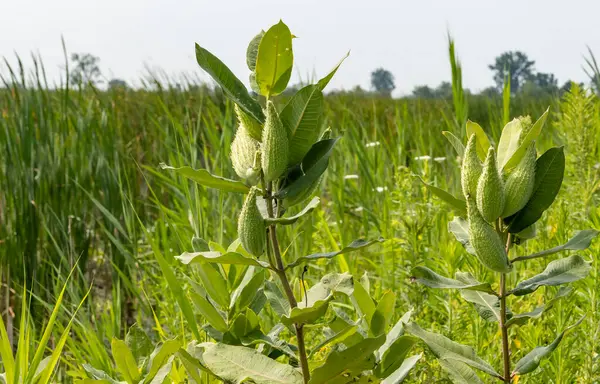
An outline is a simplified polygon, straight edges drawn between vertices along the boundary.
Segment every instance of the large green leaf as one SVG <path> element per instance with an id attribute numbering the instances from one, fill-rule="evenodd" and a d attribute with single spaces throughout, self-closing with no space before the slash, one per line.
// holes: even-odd
<path id="1" fill-rule="evenodd" d="M 467 290 L 461 290 L 461 296 L 467 301 L 474 304 L 475 308 L 478 313 L 484 320 L 492 322 L 498 322 L 500 318 L 500 299 L 495 295 L 494 295 L 479 291 Z"/>
<path id="2" fill-rule="evenodd" d="M 190 295 L 192 300 L 200 313 L 209 323 L 212 326 L 216 329 L 221 332 L 226 332 L 228 328 L 224 318 L 214 306 L 204 297 L 193 291 Z"/>
<path id="3" fill-rule="evenodd" d="M 280 363 L 260 353 L 253 349 L 241 346 L 235 346 L 218 343 L 214 344 L 207 343 L 203 344 L 204 350 L 202 356 L 204 363 L 208 369 L 225 382 L 240 383 L 250 380 L 257 384 L 301 384 L 303 381 L 301 373 L 290 365 Z"/>
<path id="4" fill-rule="evenodd" d="M 321 140 L 315 143 L 305 155 L 301 163 L 291 168 L 286 175 L 283 186 L 275 195 L 279 199 L 293 199 L 301 195 L 317 181 L 327 168 L 332 151 L 339 138 Z"/>
<path id="5" fill-rule="evenodd" d="M 252 275 L 250 279 L 241 283 L 239 287 L 235 291 L 231 298 L 231 307 L 235 307 L 238 311 L 243 310 L 251 304 L 257 293 L 264 283 L 266 274 L 264 270 L 259 270 L 258 272 Z M 247 275 L 250 276 L 250 273 Z"/>
<path id="6" fill-rule="evenodd" d="M 543 305 L 537 307 L 531 311 L 518 314 L 514 314 L 506 323 L 506 327 L 510 326 L 515 325 L 521 326 L 527 323 L 531 319 L 536 319 L 542 316 L 542 314 L 546 312 L 552 308 L 557 301 L 569 295 L 572 290 L 572 287 L 561 287 L 556 295 L 549 301 Z"/>
<path id="7" fill-rule="evenodd" d="M 533 348 L 533 350 L 518 361 L 513 372 L 513 375 L 518 374 L 520 375 L 529 373 L 537 369 L 542 360 L 551 354 L 556 349 L 563 338 L 566 332 L 580 324 L 584 320 L 583 316 L 578 322 L 568 327 L 561 332 L 552 343 L 546 346 Z"/>
<path id="8" fill-rule="evenodd" d="M 314 197 L 300 212 L 295 215 L 290 217 L 270 218 L 266 218 L 265 220 L 267 224 L 271 224 L 290 225 L 294 223 L 302 217 L 307 214 L 311 212 L 316 208 L 317 208 L 320 202 L 320 197 Z"/>
<path id="9" fill-rule="evenodd" d="M 320 282 L 316 284 L 307 291 L 304 299 L 298 303 L 298 307 L 292 309 L 289 315 L 282 316 L 281 320 L 285 324 L 289 326 L 295 323 L 302 324 L 312 324 L 326 313 L 329 303 L 333 298 L 334 293 L 339 292 L 348 296 L 352 295 L 354 287 L 353 279 L 351 275 L 346 273 L 342 274 L 336 273 L 332 273 L 323 277 Z"/>
<path id="10" fill-rule="evenodd" d="M 265 288 L 264 292 L 268 300 L 271 307 L 280 317 L 286 315 L 290 312 L 290 305 L 283 293 L 274 281 L 265 281 Z"/>
<path id="11" fill-rule="evenodd" d="M 309 354 L 309 358 L 315 353 L 319 351 L 324 347 L 330 344 L 334 344 L 343 343 L 345 340 L 354 335 L 358 332 L 358 325 L 349 325 L 335 333 L 334 333 L 323 341 L 313 348 Z"/>
<path id="12" fill-rule="evenodd" d="M 468 365 L 462 362 L 457 360 L 439 360 L 440 366 L 448 373 L 454 384 L 484 384 L 482 380 L 477 375 Z"/>
<path id="13" fill-rule="evenodd" d="M 514 215 L 504 220 L 509 224 L 509 231 L 512 233 L 518 233 L 536 222 L 541 217 L 543 212 L 553 203 L 560 189 L 564 175 L 565 163 L 565 159 L 563 147 L 556 147 L 548 150 L 536 160 L 535 181 L 533 191 L 531 196 L 525 207 Z"/>
<path id="14" fill-rule="evenodd" d="M 501 377 L 490 364 L 478 357 L 473 348 L 457 343 L 442 335 L 423 330 L 416 323 L 408 323 L 404 326 L 408 332 L 424 341 L 432 351 L 439 359 L 446 360 L 455 360 L 466 364 L 472 367 L 480 370 L 494 377 Z"/>
<path id="15" fill-rule="evenodd" d="M 362 279 L 355 284 L 351 300 L 355 308 L 363 320 L 364 320 L 370 329 L 370 325 L 371 319 L 376 309 L 376 305 L 369 292 L 369 289 L 367 272 L 365 272 Z"/>
<path id="16" fill-rule="evenodd" d="M 600 231 L 594 230 L 583 230 L 578 232 L 566 243 L 559 246 L 530 255 L 516 258 L 514 261 L 530 259 L 546 256 L 566 250 L 582 250 L 586 249 L 591 245 L 591 241 L 600 233 Z"/>
<path id="17" fill-rule="evenodd" d="M 208 251 L 204 252 L 185 252 L 180 255 L 174 257 L 184 264 L 197 263 L 214 263 L 223 264 L 244 265 L 255 266 L 263 268 L 269 268 L 269 264 L 266 262 L 258 260 L 254 258 L 248 257 L 236 252 L 229 252 L 223 253 L 219 251 Z"/>
<path id="18" fill-rule="evenodd" d="M 442 133 L 454 148 L 457 153 L 457 155 L 461 158 L 463 157 L 465 149 L 465 147 L 461 140 L 458 138 L 452 133 L 448 131 L 442 131 Z"/>
<path id="19" fill-rule="evenodd" d="M 317 85 L 320 90 L 323 91 L 335 74 L 345 59 L 349 56 L 350 52 L 348 52 L 338 63 L 326 76 L 318 81 Z"/>
<path id="20" fill-rule="evenodd" d="M 585 278 L 589 273 L 591 269 L 590 263 L 586 261 L 578 255 L 574 255 L 566 258 L 555 260 L 549 263 L 544 271 L 540 274 L 519 283 L 510 293 L 519 296 L 525 295 L 533 292 L 542 286 L 554 286 L 573 282 Z"/>
<path id="21" fill-rule="evenodd" d="M 194 169 L 188 166 L 185 166 L 177 168 L 161 163 L 160 166 L 163 169 L 172 170 L 181 175 L 191 180 L 192 180 L 205 187 L 218 189 L 227 192 L 248 193 L 250 188 L 240 181 L 233 180 L 213 175 L 204 169 Z"/>
<path id="22" fill-rule="evenodd" d="M 418 282 L 431 288 L 448 289 L 460 289 L 473 290 L 491 293 L 494 292 L 489 283 L 481 283 L 474 279 L 470 274 L 458 272 L 455 279 L 448 278 L 440 275 L 428 268 L 423 266 L 417 266 L 412 271 L 412 278 Z"/>
<path id="23" fill-rule="evenodd" d="M 519 147 L 519 138 L 523 129 L 521 119 L 515 118 L 513 120 L 506 124 L 502 131 L 498 144 L 497 157 L 498 168 L 502 170 L 504 166 Z"/>
<path id="24" fill-rule="evenodd" d="M 281 322 L 288 326 L 295 324 L 313 324 L 320 318 L 324 316 L 327 311 L 328 306 L 333 297 L 329 296 L 326 298 L 321 300 L 317 300 L 313 302 L 309 301 L 309 306 L 298 307 L 292 308 L 289 314 L 281 317 Z"/>
<path id="25" fill-rule="evenodd" d="M 476 253 L 473 247 L 470 242 L 470 236 L 468 226 L 468 221 L 456 215 L 448 225 L 448 229 L 463 246 L 469 254 L 475 255 Z"/>
<path id="26" fill-rule="evenodd" d="M 341 375 L 346 374 L 355 374 L 365 370 L 371 369 L 375 366 L 376 362 L 373 352 L 381 346 L 385 340 L 385 336 L 382 335 L 376 338 L 371 338 L 365 339 L 358 343 L 342 351 L 334 350 L 328 356 L 324 364 L 314 370 L 309 383 L 312 384 L 322 384 L 331 382 Z"/>
<path id="27" fill-rule="evenodd" d="M 250 42 L 247 48 L 246 55 L 246 59 L 247 65 L 250 71 L 255 71 L 258 52 L 259 45 L 261 40 L 265 33 L 262 29 Z"/>
<path id="28" fill-rule="evenodd" d="M 318 259 L 330 259 L 338 255 L 356 251 L 367 247 L 374 244 L 385 241 L 383 238 L 380 238 L 376 240 L 369 240 L 361 239 L 355 240 L 351 243 L 345 247 L 338 251 L 329 252 L 325 253 L 317 253 L 306 256 L 300 257 L 296 260 L 288 265 L 286 268 L 292 268 L 302 264 L 306 262 L 312 261 Z"/>
<path id="29" fill-rule="evenodd" d="M 370 330 L 371 334 L 375 337 L 385 333 L 395 309 L 396 296 L 392 291 L 387 291 L 379 301 L 372 316 L 371 315 Z"/>
<path id="30" fill-rule="evenodd" d="M 525 155 L 530 143 L 537 139 L 546 121 L 549 111 L 549 107 L 542 115 L 534 124 L 525 137 L 521 142 L 519 146 L 510 157 L 511 158 L 505 159 L 505 163 L 503 166 L 505 171 L 509 171 L 518 165 L 521 160 Z"/>
<path id="31" fill-rule="evenodd" d="M 319 137 L 324 106 L 323 94 L 317 85 L 308 85 L 297 92 L 289 101 L 280 114 L 280 118 L 283 124 L 288 130 L 290 137 L 289 165 L 295 165 L 301 161 Z"/>
<path id="32" fill-rule="evenodd" d="M 148 365 L 148 372 L 144 379 L 143 383 L 148 384 L 156 382 L 163 383 L 164 377 L 159 380 L 154 380 L 161 376 L 159 373 L 172 358 L 172 356 L 181 348 L 181 343 L 176 340 L 168 340 L 162 344 L 156 347 L 156 348 L 150 357 Z"/>
<path id="33" fill-rule="evenodd" d="M 412 314 L 412 309 L 403 315 L 386 335 L 386 341 L 379 349 L 376 353 L 378 360 L 381 360 L 384 354 L 387 353 L 391 345 L 399 338 L 404 335 L 404 324 L 410 321 L 410 318 Z"/>
<path id="34" fill-rule="evenodd" d="M 292 35 L 288 27 L 281 21 L 269 29 L 262 37 L 259 44 L 257 54 L 255 71 L 257 84 L 261 94 L 267 97 L 273 96 L 278 94 L 285 90 L 291 75 L 293 64 Z"/>
<path id="35" fill-rule="evenodd" d="M 136 360 L 128 346 L 124 341 L 113 338 L 111 344 L 112 355 L 118 372 L 122 375 L 126 382 L 130 384 L 137 384 L 141 375 L 138 369 Z"/>
<path id="36" fill-rule="evenodd" d="M 197 275 L 200 279 L 204 288 L 212 300 L 218 304 L 222 308 L 228 308 L 230 301 L 230 297 L 227 280 L 222 275 L 217 264 L 207 263 L 195 263 Z"/>
<path id="37" fill-rule="evenodd" d="M 259 320 L 255 313 L 251 309 L 247 309 L 243 312 L 238 314 L 233 321 L 231 328 L 232 333 L 240 339 L 250 335 L 254 336 L 257 334 L 251 335 L 257 330 L 261 335 Z"/>
<path id="38" fill-rule="evenodd" d="M 425 182 L 420 176 L 416 176 L 430 192 L 454 208 L 458 214 L 462 215 L 466 215 L 467 212 L 466 203 L 464 200 L 457 198 L 451 194 L 439 188 Z"/>
<path id="39" fill-rule="evenodd" d="M 419 355 L 415 355 L 408 358 L 403 361 L 399 368 L 390 375 L 380 382 L 382 384 L 398 384 L 402 383 L 405 378 L 407 377 L 411 370 L 416 364 L 422 356 L 420 353 Z"/>
<path id="40" fill-rule="evenodd" d="M 375 375 L 380 378 L 385 378 L 393 374 L 403 363 L 408 353 L 417 341 L 418 339 L 412 336 L 404 335 L 396 339 L 390 346 L 386 352 L 381 357 L 374 371 Z"/>
<path id="41" fill-rule="evenodd" d="M 228 67 L 215 56 L 205 49 L 196 44 L 195 48 L 197 61 L 201 68 L 206 71 L 223 90 L 225 94 L 241 108 L 258 122 L 264 124 L 265 116 L 258 102 L 251 97 L 247 89 L 239 79 L 230 71 Z"/>
<path id="42" fill-rule="evenodd" d="M 470 138 L 474 133 L 476 136 L 477 148 L 477 152 L 479 157 L 481 161 L 484 161 L 487 155 L 488 150 L 491 145 L 488 136 L 480 125 L 472 121 L 468 120 L 466 124 L 466 128 L 467 138 Z"/>

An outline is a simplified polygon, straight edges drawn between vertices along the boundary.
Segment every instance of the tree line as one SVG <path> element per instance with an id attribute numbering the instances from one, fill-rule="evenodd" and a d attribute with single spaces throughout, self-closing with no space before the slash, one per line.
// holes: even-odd
<path id="1" fill-rule="evenodd" d="M 522 94 L 534 96 L 540 96 L 550 94 L 558 94 L 569 90 L 572 84 L 570 80 L 559 86 L 557 78 L 551 73 L 539 72 L 535 70 L 535 61 L 530 59 L 526 54 L 520 51 L 508 51 L 495 58 L 494 63 L 488 66 L 493 73 L 493 80 L 495 85 L 484 89 L 479 93 L 488 96 L 498 95 L 502 90 L 506 82 L 510 80 L 510 89 L 512 94 Z M 382 96 L 390 97 L 392 92 L 396 88 L 394 76 L 390 71 L 383 68 L 378 68 L 371 73 L 371 83 L 372 91 Z M 444 81 L 436 87 L 425 85 L 416 86 L 412 91 L 412 95 L 417 98 L 430 99 L 443 99 L 452 97 L 452 83 Z M 362 91 L 359 87 L 353 91 Z M 468 89 L 465 93 L 471 93 Z"/>

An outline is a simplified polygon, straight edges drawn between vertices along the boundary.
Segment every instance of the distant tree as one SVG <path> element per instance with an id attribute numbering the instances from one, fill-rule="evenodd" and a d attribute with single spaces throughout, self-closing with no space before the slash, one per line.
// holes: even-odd
<path id="1" fill-rule="evenodd" d="M 502 54 L 496 58 L 494 64 L 488 66 L 494 73 L 494 80 L 498 89 L 502 89 L 505 77 L 510 74 L 511 93 L 518 93 L 527 79 L 532 78 L 535 61 L 529 60 L 526 54 L 520 51 L 510 51 Z"/>
<path id="2" fill-rule="evenodd" d="M 435 92 L 433 89 L 426 85 L 421 85 L 423 86 L 417 86 L 413 89 L 412 93 L 415 98 L 424 99 L 431 99 L 435 97 Z"/>
<path id="3" fill-rule="evenodd" d="M 378 93 L 385 96 L 389 97 L 391 96 L 391 92 L 395 89 L 394 78 L 393 74 L 389 71 L 382 68 L 379 68 L 371 73 L 371 84 L 374 90 Z"/>
<path id="4" fill-rule="evenodd" d="M 95 84 L 100 82 L 101 76 L 101 72 L 98 65 L 100 61 L 99 57 L 93 55 L 88 53 L 75 53 L 71 55 L 71 60 L 75 65 L 71 73 L 71 81 L 76 84 Z"/>
<path id="5" fill-rule="evenodd" d="M 554 75 L 549 73 L 535 73 L 525 82 L 521 88 L 521 93 L 533 97 L 541 97 L 545 95 L 552 94 L 556 94 L 559 90 L 558 86 L 558 82 Z"/>
<path id="6" fill-rule="evenodd" d="M 114 78 L 116 79 L 111 79 L 108 83 L 109 90 L 110 89 L 123 89 L 127 88 L 127 84 L 124 80 Z"/>
<path id="7" fill-rule="evenodd" d="M 530 80 L 539 87 L 546 90 L 550 90 L 554 91 L 554 90 L 558 89 L 558 81 L 553 74 L 549 73 L 544 73 L 538 72 L 533 75 Z"/>
<path id="8" fill-rule="evenodd" d="M 574 84 L 578 85 L 580 87 L 579 88 L 583 89 L 584 87 L 584 83 L 582 82 L 578 83 L 570 80 L 566 82 L 560 87 L 559 91 L 561 95 L 567 92 L 570 92 L 573 85 Z"/>
<path id="9" fill-rule="evenodd" d="M 452 91 L 452 84 L 449 82 L 442 82 L 435 90 L 435 94 L 436 98 L 446 99 L 448 98 L 452 98 L 453 94 Z"/>

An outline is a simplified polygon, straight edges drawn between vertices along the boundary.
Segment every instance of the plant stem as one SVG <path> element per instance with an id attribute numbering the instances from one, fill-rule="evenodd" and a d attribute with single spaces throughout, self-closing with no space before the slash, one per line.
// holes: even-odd
<path id="1" fill-rule="evenodd" d="M 510 359 L 510 355 L 508 335 L 508 328 L 506 325 L 506 274 L 501 272 L 500 281 L 500 290 L 499 294 L 500 302 L 500 314 L 499 325 L 501 330 L 502 342 L 503 368 L 503 379 L 505 383 L 511 383 Z M 512 242 L 512 235 L 509 233 L 507 237 L 506 247 L 505 248 L 507 256 Z"/>
<path id="2" fill-rule="evenodd" d="M 297 302 L 294 295 L 286 274 L 282 258 L 276 231 L 276 225 L 272 224 L 268 229 L 268 235 L 272 246 L 273 254 L 276 263 L 275 267 L 275 271 L 281 282 L 291 308 L 297 308 Z M 310 378 L 310 373 L 306 351 L 304 336 L 304 330 L 302 324 L 295 323 L 294 326 L 297 338 L 298 348 L 298 355 L 305 384 L 309 382 Z M 275 218 L 273 207 L 272 190 L 272 185 L 270 182 L 266 188 L 265 198 L 267 203 L 267 210 L 270 218 Z"/>
<path id="3" fill-rule="evenodd" d="M 508 337 L 508 330 L 506 324 L 506 282 L 505 284 L 506 274 L 502 272 L 500 279 L 500 318 L 499 325 L 501 329 L 502 339 L 502 346 L 504 369 L 504 373 L 503 377 L 505 383 L 511 383 L 510 374 L 510 355 Z"/>

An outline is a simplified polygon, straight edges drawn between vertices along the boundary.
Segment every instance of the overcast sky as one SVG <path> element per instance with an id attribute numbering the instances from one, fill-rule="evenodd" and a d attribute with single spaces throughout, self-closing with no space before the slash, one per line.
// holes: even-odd
<path id="1" fill-rule="evenodd" d="M 295 72 L 292 83 L 313 74 L 324 75 L 349 49 L 351 53 L 329 88 L 348 89 L 358 85 L 369 89 L 371 71 L 379 66 L 388 69 L 396 76 L 397 95 L 410 93 L 415 86 L 425 84 L 433 86 L 451 79 L 447 52 L 447 30 L 454 36 L 463 66 L 464 85 L 475 92 L 493 84 L 491 71 L 487 67 L 499 53 L 509 50 L 522 50 L 536 61 L 535 70 L 554 73 L 561 84 L 567 80 L 588 81 L 582 69 L 587 44 L 600 56 L 600 31 L 598 24 L 600 1 L 596 0 L 412 0 L 408 1 L 356 0 L 313 0 L 295 1 L 233 0 L 2 0 L 0 28 L 0 53 L 12 60 L 16 51 L 28 64 L 31 51 L 42 55 L 49 78 L 57 80 L 64 61 L 60 40 L 63 35 L 69 52 L 89 52 L 101 58 L 100 68 L 107 78 L 119 77 L 133 83 L 145 73 L 144 67 L 160 68 L 173 75 L 184 72 L 199 72 L 194 56 L 195 41 L 219 57 L 246 83 L 248 71 L 245 65 L 245 52 L 248 41 L 261 29 L 266 29 L 281 18 L 298 38 L 294 40 Z"/>

